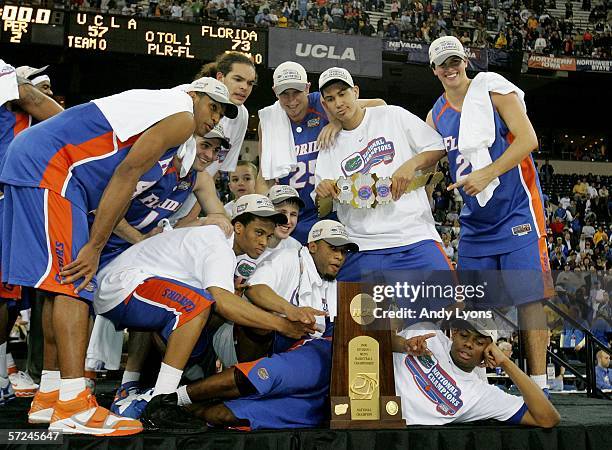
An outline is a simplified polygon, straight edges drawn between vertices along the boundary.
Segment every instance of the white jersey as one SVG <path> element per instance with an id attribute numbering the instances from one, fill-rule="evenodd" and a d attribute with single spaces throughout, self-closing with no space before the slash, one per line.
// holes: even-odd
<path id="1" fill-rule="evenodd" d="M 280 241 L 276 247 L 268 247 L 264 252 L 259 259 L 261 261 L 269 257 L 276 252 L 287 248 L 294 249 L 298 250 L 302 248 L 302 244 L 297 240 L 290 236 L 288 238 L 280 240 Z"/>
<path id="2" fill-rule="evenodd" d="M 434 331 L 437 335 L 427 340 L 428 349 L 432 352 L 433 356 L 417 357 L 409 356 L 404 353 L 393 353 L 396 393 L 401 398 L 402 408 L 402 415 L 408 425 L 442 425 L 453 422 L 465 422 L 489 419 L 506 421 L 516 414 L 522 407 L 524 402 L 522 397 L 511 395 L 481 379 L 475 371 L 468 373 L 463 371 L 454 364 L 450 356 L 451 340 L 432 324 L 415 325 L 399 333 L 402 337 L 407 338 L 424 334 Z"/>
<path id="3" fill-rule="evenodd" d="M 230 141 L 231 147 L 223 162 L 215 161 L 206 169 L 209 174 L 213 175 L 220 170 L 226 172 L 232 172 L 236 170 L 237 163 L 244 140 L 248 125 L 249 115 L 247 108 L 241 104 L 238 108 L 238 114 L 236 118 L 232 119 L 225 117 L 221 119 L 220 124 L 223 128 L 224 134 Z"/>
<path id="4" fill-rule="evenodd" d="M 233 214 L 233 208 L 235 204 L 235 200 L 233 200 L 224 205 L 224 208 L 229 217 L 232 218 Z"/>
<path id="5" fill-rule="evenodd" d="M 162 277 L 177 281 L 201 289 L 206 289 L 212 286 L 234 292 L 233 276 L 236 260 L 231 243 L 218 226 L 198 226 L 178 229 L 158 234 L 130 247 L 98 273 L 99 285 L 94 301 L 94 307 L 97 314 L 107 312 L 123 301 L 145 280 L 152 277 Z"/>
<path id="6" fill-rule="evenodd" d="M 354 173 L 373 173 L 381 177 L 390 177 L 404 163 L 421 152 L 445 149 L 442 140 L 438 133 L 416 116 L 401 107 L 393 106 L 366 108 L 362 123 L 355 130 L 342 130 L 338 135 L 332 149 L 319 153 L 315 174 L 315 185 L 326 179 L 336 180 L 342 176 L 348 177 Z M 420 188 L 415 191 L 405 194 L 396 202 L 370 209 L 356 209 L 349 205 L 341 204 L 337 205 L 337 213 L 340 220 L 345 226 L 351 240 L 357 244 L 362 251 L 400 247 L 426 240 L 440 241 L 425 190 Z"/>

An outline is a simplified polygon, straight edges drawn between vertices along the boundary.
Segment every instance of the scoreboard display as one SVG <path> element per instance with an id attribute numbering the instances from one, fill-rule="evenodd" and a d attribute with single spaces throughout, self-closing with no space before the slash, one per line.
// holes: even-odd
<path id="1" fill-rule="evenodd" d="M 60 11 L 54 11 L 49 9 L 26 6 L 5 5 L 0 7 L 0 42 L 18 44 L 40 44 L 64 46 L 64 13 Z"/>
<path id="2" fill-rule="evenodd" d="M 70 12 L 66 27 L 66 47 L 105 52 L 118 52 L 189 59 L 212 60 L 219 54 L 228 51 L 237 51 L 249 56 L 257 65 L 266 64 L 267 36 L 264 32 L 242 28 L 236 28 L 217 25 L 205 25 L 186 22 L 181 23 L 149 18 L 81 12 Z"/>

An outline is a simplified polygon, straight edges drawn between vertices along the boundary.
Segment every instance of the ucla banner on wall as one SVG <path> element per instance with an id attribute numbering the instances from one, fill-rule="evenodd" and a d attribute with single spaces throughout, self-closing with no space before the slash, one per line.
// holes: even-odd
<path id="1" fill-rule="evenodd" d="M 294 61 L 302 64 L 308 72 L 320 73 L 331 67 L 338 66 L 346 69 L 354 76 L 361 77 L 382 78 L 382 42 L 380 38 L 376 38 L 330 33 L 326 33 L 280 28 L 269 28 L 268 68 L 274 68 L 286 61 Z"/>

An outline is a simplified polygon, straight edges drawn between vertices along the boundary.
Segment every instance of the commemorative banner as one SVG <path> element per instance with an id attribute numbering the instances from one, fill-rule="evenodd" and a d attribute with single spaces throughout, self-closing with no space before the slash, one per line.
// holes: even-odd
<path id="1" fill-rule="evenodd" d="M 421 42 L 415 42 L 399 40 L 383 40 L 383 51 L 397 53 L 402 53 L 406 55 L 406 62 L 413 64 L 429 64 L 429 58 L 428 54 L 429 48 L 429 44 Z M 486 48 L 467 47 L 465 49 L 468 56 L 468 69 L 475 71 L 487 71 L 488 63 L 488 53 Z"/>
<path id="2" fill-rule="evenodd" d="M 300 63 L 309 72 L 320 73 L 331 67 L 337 66 L 345 68 L 355 77 L 382 78 L 382 62 L 381 39 L 377 38 L 330 33 L 315 32 L 282 28 L 269 28 L 268 68 L 275 68 L 283 62 L 290 60 Z"/>

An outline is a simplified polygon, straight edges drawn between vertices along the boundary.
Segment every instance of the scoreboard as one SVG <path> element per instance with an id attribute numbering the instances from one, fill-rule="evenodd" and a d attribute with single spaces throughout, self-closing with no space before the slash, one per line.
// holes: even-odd
<path id="1" fill-rule="evenodd" d="M 100 52 L 116 52 L 176 58 L 204 60 L 214 60 L 217 55 L 229 51 L 238 51 L 249 57 L 258 65 L 266 65 L 267 41 L 267 32 L 245 28 L 238 28 L 213 24 L 199 24 L 191 22 L 178 22 L 153 18 L 71 11 L 63 11 L 27 6 L 5 5 L 0 7 L 0 42 L 16 44 L 39 44 L 63 46 L 67 48 L 82 49 Z"/>
<path id="2" fill-rule="evenodd" d="M 79 12 L 70 13 L 67 23 L 66 38 L 66 47 L 107 52 L 119 52 L 190 59 L 213 60 L 218 54 L 228 51 L 237 51 L 246 54 L 258 65 L 266 63 L 267 35 L 261 31 L 215 25 L 204 25 L 187 22 L 181 23 L 149 18 Z"/>
<path id="3" fill-rule="evenodd" d="M 0 7 L 0 42 L 18 44 L 40 44 L 64 46 L 64 13 L 60 11 L 54 11 L 49 9 L 26 6 L 5 5 Z"/>

